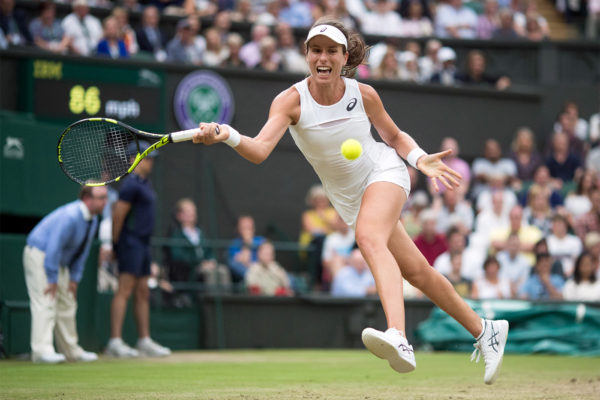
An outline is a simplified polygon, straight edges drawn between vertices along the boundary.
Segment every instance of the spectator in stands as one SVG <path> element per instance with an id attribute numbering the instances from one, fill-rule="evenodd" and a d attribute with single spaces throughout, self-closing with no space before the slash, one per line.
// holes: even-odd
<path id="1" fill-rule="evenodd" d="M 120 7 L 114 7 L 111 15 L 117 19 L 122 40 L 124 41 L 127 51 L 130 56 L 137 54 L 139 50 L 139 46 L 137 40 L 135 32 L 129 23 L 129 13 L 126 8 Z"/>
<path id="2" fill-rule="evenodd" d="M 152 153 L 149 157 L 143 158 L 134 171 L 123 180 L 119 188 L 119 198 L 113 208 L 112 234 L 113 246 L 119 264 L 119 285 L 111 303 L 110 338 L 104 354 L 117 357 L 135 357 L 139 356 L 160 357 L 169 355 L 171 351 L 152 340 L 150 334 L 149 290 L 148 279 L 151 273 L 151 261 L 150 238 L 154 229 L 155 214 L 154 208 L 156 195 L 149 179 L 153 166 L 156 153 Z M 134 313 L 138 332 L 137 350 L 130 347 L 122 339 L 122 329 L 129 298 L 133 292 L 135 297 Z M 135 142 L 131 142 L 127 149 L 127 155 L 131 164 L 137 155 L 138 148 Z M 147 150 L 150 145 L 142 140 L 139 144 L 140 152 Z"/>
<path id="3" fill-rule="evenodd" d="M 129 56 L 125 43 L 122 39 L 118 21 L 113 15 L 105 18 L 103 25 L 104 27 L 104 35 L 98 44 L 96 53 L 100 56 L 106 56 L 114 59 L 121 58 L 128 58 Z"/>
<path id="4" fill-rule="evenodd" d="M 591 204 L 590 210 L 586 213 L 578 217 L 574 217 L 574 231 L 583 241 L 589 233 L 596 232 L 600 232 L 600 187 L 596 187 L 590 190 L 589 196 Z"/>
<path id="5" fill-rule="evenodd" d="M 500 265 L 495 257 L 488 257 L 483 264 L 484 275 L 473 282 L 471 297 L 474 299 L 504 299 L 511 298 L 511 290 L 510 283 L 507 279 L 500 275 Z"/>
<path id="6" fill-rule="evenodd" d="M 73 361 L 96 361 L 97 354 L 85 351 L 79 346 L 76 324 L 77 290 L 98 224 L 97 215 L 101 213 L 107 201 L 107 192 L 105 187 L 91 187 L 85 186 L 80 190 L 79 199 L 57 209 L 42 219 L 34 228 L 28 236 L 23 255 L 23 261 L 32 320 L 30 342 L 33 362 L 50 363 L 57 363 L 65 361 L 65 357 Z M 55 338 L 60 353 L 55 352 L 53 338 Z"/>
<path id="7" fill-rule="evenodd" d="M 533 179 L 533 184 L 535 184 L 542 187 L 549 196 L 550 205 L 554 209 L 559 206 L 563 205 L 564 199 L 560 192 L 562 186 L 562 182 L 559 182 L 551 178 L 549 170 L 547 166 L 544 164 L 537 167 L 534 172 Z M 524 192 L 521 200 L 521 204 L 526 205 L 528 201 L 528 192 Z"/>
<path id="8" fill-rule="evenodd" d="M 285 269 L 275 260 L 275 249 L 272 243 L 268 241 L 265 241 L 259 245 L 257 252 L 257 260 L 251 263 L 245 276 L 245 284 L 251 294 L 257 294 L 270 296 L 277 295 L 291 295 L 292 293 L 290 280 Z"/>
<path id="9" fill-rule="evenodd" d="M 421 81 L 420 75 L 418 67 L 417 56 L 414 52 L 405 50 L 400 53 L 399 62 L 399 77 L 401 81 L 416 83 L 420 83 Z"/>
<path id="10" fill-rule="evenodd" d="M 29 31 L 33 39 L 34 44 L 40 48 L 51 52 L 65 54 L 68 50 L 71 42 L 69 38 L 65 36 L 60 21 L 56 19 L 56 4 L 50 1 L 42 1 L 39 6 L 40 13 L 38 17 L 31 21 L 29 25 Z"/>
<path id="11" fill-rule="evenodd" d="M 325 236 L 334 231 L 337 222 L 338 214 L 335 209 L 331 206 L 326 194 L 321 185 L 313 185 L 309 190 L 306 197 L 306 204 L 309 208 L 302 213 L 301 220 L 302 231 L 301 229 L 299 242 L 301 246 L 306 246 L 311 243 L 314 239 L 319 239 L 324 240 Z"/>
<path id="12" fill-rule="evenodd" d="M 388 45 L 387 49 L 378 67 L 373 70 L 373 78 L 378 79 L 395 80 L 399 80 L 400 76 L 400 71 L 399 64 L 398 60 L 396 56 L 397 50 L 393 45 Z"/>
<path id="13" fill-rule="evenodd" d="M 562 276 L 551 272 L 552 266 L 552 260 L 550 254 L 546 253 L 537 253 L 534 271 L 519 290 L 519 297 L 523 299 L 535 301 L 540 300 L 562 300 L 562 291 L 564 284 L 564 280 Z"/>
<path id="14" fill-rule="evenodd" d="M 326 236 L 323 245 L 321 260 L 323 267 L 323 273 L 322 282 L 331 283 L 331 279 L 342 266 L 344 266 L 345 260 L 350 254 L 355 244 L 355 233 L 342 219 L 338 214 L 335 230 Z"/>
<path id="15" fill-rule="evenodd" d="M 569 140 L 570 149 L 582 159 L 588 149 L 589 144 L 584 142 L 585 139 L 580 139 L 577 134 L 578 116 L 572 112 L 562 111 L 559 115 L 556 123 L 555 124 L 555 132 L 561 132 L 566 134 Z M 587 126 L 585 129 L 584 138 L 587 133 Z"/>
<path id="16" fill-rule="evenodd" d="M 476 212 L 480 212 L 486 209 L 492 208 L 491 196 L 494 192 L 498 192 L 502 193 L 503 199 L 503 206 L 505 207 L 504 211 L 510 210 L 514 205 L 518 204 L 518 199 L 514 191 L 506 185 L 507 178 L 502 172 L 496 171 L 488 175 L 488 184 L 480 190 L 475 200 Z"/>
<path id="17" fill-rule="evenodd" d="M 462 0 L 450 0 L 445 4 L 441 4 L 437 7 L 436 16 L 436 35 L 441 38 L 472 39 L 477 38 L 477 28 L 478 18 L 476 13 L 471 8 L 464 6 Z"/>
<path id="18" fill-rule="evenodd" d="M 279 21 L 284 22 L 295 28 L 308 28 L 313 22 L 312 14 L 309 2 L 302 0 L 280 0 L 280 10 Z"/>
<path id="19" fill-rule="evenodd" d="M 450 282 L 453 286 L 457 293 L 462 297 L 467 298 L 471 296 L 472 288 L 472 281 L 465 277 L 461 274 L 463 263 L 463 252 L 454 252 L 449 255 L 450 262 L 451 268 L 450 272 L 444 275 Z"/>
<path id="20" fill-rule="evenodd" d="M 281 58 L 277 52 L 277 43 L 275 39 L 271 36 L 267 36 L 260 40 L 260 55 L 261 57 L 259 62 L 254 69 L 259 70 L 272 72 L 279 71 L 283 71 L 283 68 L 281 64 Z"/>
<path id="21" fill-rule="evenodd" d="M 190 63 L 197 65 L 201 65 L 204 51 L 196 40 L 195 33 L 189 18 L 183 18 L 177 22 L 177 35 L 167 44 L 167 57 L 169 61 L 176 62 Z"/>
<path id="22" fill-rule="evenodd" d="M 394 4 L 392 4 L 391 0 L 374 0 L 373 9 L 361 15 L 360 20 L 362 33 L 369 35 L 394 36 L 398 37 L 403 35 L 403 22 L 401 17 L 393 10 Z"/>
<path id="23" fill-rule="evenodd" d="M 203 233 L 197 225 L 197 207 L 190 198 L 182 198 L 176 203 L 175 217 L 177 225 L 169 237 L 179 242 L 168 247 L 168 255 L 167 259 L 169 280 L 174 282 L 181 281 L 185 282 L 189 281 L 200 280 L 210 287 L 220 285 L 226 287 L 230 286 L 231 278 L 229 270 L 226 266 L 217 263 L 210 249 L 206 247 Z"/>
<path id="24" fill-rule="evenodd" d="M 543 187 L 536 184 L 534 184 L 529 187 L 527 198 L 528 198 L 528 203 L 523 212 L 523 218 L 528 224 L 539 228 L 543 236 L 546 236 L 550 233 L 552 225 L 553 211 L 550 202 L 549 194 Z"/>
<path id="25" fill-rule="evenodd" d="M 232 21 L 237 23 L 256 24 L 257 16 L 252 7 L 252 2 L 249 0 L 238 0 L 235 9 L 230 15 Z"/>
<path id="26" fill-rule="evenodd" d="M 65 36 L 69 37 L 72 42 L 71 50 L 78 55 L 87 56 L 96 52 L 98 43 L 101 39 L 103 35 L 103 31 L 102 26 L 98 18 L 89 14 L 89 9 L 87 0 L 74 0 L 72 4 L 73 12 L 66 16 L 62 22 L 62 26 Z"/>
<path id="27" fill-rule="evenodd" d="M 540 36 L 544 38 L 549 37 L 550 33 L 548 22 L 537 10 L 537 4 L 536 0 L 525 0 L 523 9 L 521 10 L 517 10 L 514 14 L 514 20 L 515 28 L 521 36 L 528 36 L 527 31 L 527 19 L 534 23 L 538 27 Z"/>
<path id="28" fill-rule="evenodd" d="M 500 22 L 499 9 L 497 0 L 485 0 L 483 14 L 478 16 L 477 31 L 477 38 L 482 39 L 491 39 L 494 33 L 500 26 Z M 512 17 L 511 20 L 512 23 Z"/>
<path id="29" fill-rule="evenodd" d="M 256 23 L 264 25 L 271 27 L 271 26 L 275 26 L 278 22 L 281 9 L 280 0 L 272 0 L 267 2 L 265 10 L 257 16 Z"/>
<path id="30" fill-rule="evenodd" d="M 23 10 L 15 6 L 15 0 L 0 0 L 0 30 L 4 32 L 5 39 L 10 44 L 14 46 L 23 46 L 32 42 L 32 38 L 27 26 L 26 15 Z"/>
<path id="31" fill-rule="evenodd" d="M 479 194 L 489 183 L 492 175 L 498 176 L 503 175 L 506 179 L 505 184 L 509 184 L 517 175 L 517 168 L 513 160 L 502 157 L 502 150 L 499 142 L 495 139 L 486 139 L 484 146 L 483 157 L 479 157 L 475 159 L 472 165 L 472 174 L 475 180 L 472 195 L 475 199 Z"/>
<path id="32" fill-rule="evenodd" d="M 527 39 L 531 41 L 537 41 L 537 42 L 548 39 L 548 36 L 544 32 L 543 28 L 540 26 L 539 19 L 533 16 L 526 16 L 525 34 Z"/>
<path id="33" fill-rule="evenodd" d="M 555 179 L 560 188 L 566 184 L 571 184 L 575 177 L 580 171 L 582 164 L 581 158 L 570 149 L 570 148 L 568 135 L 562 132 L 555 132 L 552 137 L 551 142 L 551 153 L 547 156 L 545 164 L 548 168 L 551 177 Z"/>
<path id="34" fill-rule="evenodd" d="M 423 6 L 427 3 L 420 0 L 410 0 L 408 1 L 403 1 L 400 3 L 408 3 L 408 8 L 407 15 L 402 16 L 402 36 L 407 37 L 429 37 L 433 35 L 433 25 L 431 19 L 424 14 Z"/>
<path id="35" fill-rule="evenodd" d="M 142 16 L 142 25 L 136 32 L 136 36 L 140 51 L 148 54 L 152 54 L 157 61 L 162 61 L 166 60 L 167 56 L 165 49 L 167 41 L 165 35 L 159 27 L 160 15 L 157 7 L 153 6 L 146 6 L 143 11 Z"/>
<path id="36" fill-rule="evenodd" d="M 600 280 L 597 280 L 594 262 L 592 255 L 585 251 L 579 255 L 576 261 L 573 274 L 573 277 L 566 282 L 563 289 L 563 299 L 569 301 L 577 301 L 596 302 L 600 301 Z"/>
<path id="37" fill-rule="evenodd" d="M 279 23 L 276 28 L 276 32 L 278 41 L 278 48 L 277 50 L 280 56 L 283 70 L 290 72 L 306 74 L 309 70 L 305 57 L 301 54 L 300 49 L 296 42 L 291 26 L 285 23 Z"/>
<path id="38" fill-rule="evenodd" d="M 498 14 L 499 18 L 499 23 L 496 29 L 492 33 L 491 38 L 497 40 L 502 40 L 507 41 L 520 39 L 522 37 L 517 32 L 514 27 L 514 17 L 512 11 L 509 9 L 505 8 L 500 10 Z"/>
<path id="39" fill-rule="evenodd" d="M 321 0 L 317 2 L 320 7 L 320 14 L 322 14 L 317 16 L 313 11 L 314 18 L 315 20 L 322 16 L 328 16 L 336 19 L 342 23 L 347 27 L 351 29 L 358 30 L 358 23 L 356 18 L 350 14 L 349 10 L 346 6 L 346 0 L 337 0 L 333 1 L 329 0 Z M 353 0 L 349 1 L 353 3 Z"/>
<path id="40" fill-rule="evenodd" d="M 243 40 L 242 36 L 237 33 L 233 32 L 228 35 L 226 43 L 228 49 L 229 55 L 227 59 L 223 62 L 222 66 L 226 67 L 237 68 L 245 68 L 245 65 L 239 56 L 240 50 L 243 44 Z"/>
<path id="41" fill-rule="evenodd" d="M 420 213 L 429 206 L 429 200 L 427 194 L 422 190 L 418 190 L 416 191 L 412 191 L 402 213 L 402 222 L 406 231 L 411 238 L 415 238 L 421 231 Z"/>
<path id="42" fill-rule="evenodd" d="M 463 177 L 458 187 L 454 189 L 461 200 L 465 198 L 470 186 L 471 176 L 471 172 L 469 164 L 466 161 L 459 157 L 460 153 L 460 148 L 456 139 L 452 137 L 445 137 L 442 141 L 440 147 L 441 152 L 451 149 L 452 153 L 444 158 L 444 163 L 457 172 Z M 428 178 L 428 187 L 430 195 L 435 197 L 438 193 L 443 194 L 446 189 L 440 187 L 438 192 L 435 192 L 432 186 L 432 181 Z"/>
<path id="43" fill-rule="evenodd" d="M 440 69 L 431 76 L 431 83 L 439 83 L 445 86 L 454 86 L 458 84 L 458 71 L 456 67 L 456 54 L 453 49 L 446 47 L 441 47 L 437 53 L 437 60 L 441 65 Z"/>
<path id="44" fill-rule="evenodd" d="M 511 145 L 512 150 L 509 157 L 514 163 L 516 167 L 516 178 L 513 187 L 520 191 L 524 184 L 526 185 L 533 180 L 535 170 L 544 162 L 541 154 L 537 151 L 535 143 L 535 136 L 532 130 L 527 127 L 520 127 L 517 131 Z"/>
<path id="45" fill-rule="evenodd" d="M 512 232 L 518 235 L 521 245 L 520 249 L 529 259 L 531 264 L 533 264 L 533 251 L 535 244 L 542 238 L 542 234 L 538 227 L 527 224 L 523 219 L 523 210 L 521 206 L 517 205 L 509 211 L 509 226 L 507 227 L 496 229 L 490 232 L 490 237 L 491 249 L 494 253 L 506 249 L 508 238 Z"/>
<path id="46" fill-rule="evenodd" d="M 591 232 L 587 233 L 585 237 L 585 250 L 591 255 L 597 279 L 600 279 L 600 231 L 598 230 Z"/>
<path id="47" fill-rule="evenodd" d="M 511 81 L 508 76 L 491 74 L 487 69 L 485 57 L 481 51 L 477 50 L 471 50 L 468 54 L 467 59 L 466 70 L 460 74 L 457 78 L 462 84 L 467 85 L 492 86 L 499 90 L 505 90 L 511 85 Z M 461 0 L 452 0 L 456 2 Z"/>
<path id="48" fill-rule="evenodd" d="M 478 213 L 475 226 L 475 233 L 480 235 L 488 240 L 491 232 L 495 230 L 502 229 L 509 225 L 508 212 L 509 208 L 504 207 L 504 198 L 503 193 L 499 191 L 496 191 L 491 194 L 491 207 L 485 209 Z"/>
<path id="49" fill-rule="evenodd" d="M 551 234 L 547 236 L 548 251 L 553 258 L 560 260 L 563 268 L 563 273 L 565 277 L 571 277 L 573 272 L 575 261 L 577 257 L 583 250 L 583 244 L 579 238 L 569 232 L 569 225 L 566 217 L 560 214 L 557 214 L 553 217 Z"/>
<path id="50" fill-rule="evenodd" d="M 565 131 L 565 133 L 571 133 L 582 141 L 586 141 L 589 139 L 588 135 L 588 131 L 590 128 L 590 124 L 584 119 L 580 117 L 579 111 L 579 107 L 577 103 L 569 100 L 564 103 L 560 116 L 564 113 L 571 117 L 566 119 L 562 123 L 560 118 L 554 124 L 554 131 Z"/>
<path id="51" fill-rule="evenodd" d="M 438 59 L 438 52 L 442 45 L 440 41 L 436 39 L 429 39 L 425 45 L 425 54 L 421 57 L 420 57 L 418 62 L 421 75 L 421 79 L 423 82 L 427 82 L 431 80 L 432 76 L 441 69 L 441 63 Z"/>
<path id="52" fill-rule="evenodd" d="M 588 0 L 587 5 L 588 6 L 587 11 L 586 32 L 586 36 L 591 39 L 596 39 L 594 38 L 600 37 L 600 0 Z"/>
<path id="53" fill-rule="evenodd" d="M 231 11 L 220 11 L 215 15 L 213 23 L 213 27 L 217 30 L 220 36 L 222 42 L 225 42 L 227 38 L 230 33 L 231 27 Z"/>
<path id="54" fill-rule="evenodd" d="M 445 275 L 449 274 L 452 268 L 451 259 L 451 255 L 458 253 L 462 255 L 462 265 L 460 271 L 462 276 L 472 281 L 478 278 L 483 274 L 482 265 L 485 256 L 482 257 L 480 253 L 475 249 L 466 246 L 466 236 L 458 227 L 451 227 L 445 235 L 448 246 L 447 250 L 438 256 L 435 260 L 432 266 L 442 274 Z"/>
<path id="55" fill-rule="evenodd" d="M 195 0 L 148 0 L 145 4 L 150 5 L 157 7 L 162 15 L 166 15 L 181 16 L 187 15 L 196 14 L 201 12 L 201 10 L 190 9 L 188 4 L 191 2 L 195 4 Z M 199 0 L 199 3 L 211 3 L 209 2 L 204 2 L 201 0 Z"/>
<path id="56" fill-rule="evenodd" d="M 143 11 L 143 6 L 137 1 L 139 0 L 121 0 L 121 3 L 122 7 L 126 9 L 130 13 L 142 13 Z"/>
<path id="57" fill-rule="evenodd" d="M 221 37 L 216 29 L 211 27 L 207 29 L 204 33 L 206 40 L 206 48 L 203 54 L 202 59 L 202 64 L 211 67 L 215 67 L 219 66 L 227 59 L 229 55 L 229 51 L 227 46 L 223 45 L 221 41 Z"/>
<path id="58" fill-rule="evenodd" d="M 265 25 L 259 24 L 254 24 L 251 31 L 252 40 L 249 42 L 243 45 L 240 51 L 240 57 L 245 64 L 247 68 L 253 69 L 260 61 L 260 41 L 265 37 L 269 35 L 269 27 Z"/>
<path id="59" fill-rule="evenodd" d="M 509 282 L 511 295 L 510 297 L 516 298 L 520 287 L 525 283 L 530 274 L 532 265 L 525 255 L 521 251 L 521 246 L 519 236 L 515 233 L 510 233 L 505 249 L 497 253 L 496 257 L 500 265 L 500 269 L 499 276 Z"/>
<path id="60" fill-rule="evenodd" d="M 370 295 L 374 295 L 377 293 L 374 279 L 363 256 L 362 255 L 360 249 L 356 248 L 351 253 L 345 266 L 337 272 L 333 279 L 331 287 L 331 295 L 339 297 L 362 297 Z"/>
<path id="61" fill-rule="evenodd" d="M 255 226 L 254 217 L 244 214 L 238 217 L 237 227 L 238 237 L 232 240 L 228 249 L 228 262 L 231 272 L 233 281 L 238 282 L 243 281 L 250 265 L 258 260 L 257 255 L 258 247 L 265 241 L 264 237 L 255 235 Z"/>
<path id="62" fill-rule="evenodd" d="M 414 242 L 417 247 L 425 257 L 430 265 L 433 265 L 438 256 L 448 250 L 448 246 L 445 235 L 438 233 L 436 229 L 437 217 L 436 212 L 432 209 L 422 210 L 420 217 L 422 226 L 422 230 L 420 234 L 413 239 Z"/>
<path id="63" fill-rule="evenodd" d="M 462 233 L 466 235 L 473 230 L 474 220 L 474 214 L 470 203 L 463 198 L 456 190 L 445 190 L 442 195 L 442 203 L 437 211 L 437 223 L 436 228 L 438 232 L 447 232 L 451 226 L 458 226 Z"/>
<path id="64" fill-rule="evenodd" d="M 600 175 L 594 171 L 586 168 L 576 179 L 577 185 L 575 191 L 568 194 L 565 199 L 565 210 L 575 219 L 576 219 L 589 212 L 592 208 L 591 195 L 592 190 L 598 188 L 600 180 Z"/>

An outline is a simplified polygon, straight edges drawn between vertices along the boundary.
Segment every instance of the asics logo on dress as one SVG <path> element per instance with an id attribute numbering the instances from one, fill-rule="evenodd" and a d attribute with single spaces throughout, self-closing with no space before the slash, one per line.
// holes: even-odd
<path id="1" fill-rule="evenodd" d="M 350 112 L 351 111 L 354 109 L 357 103 L 357 98 L 352 98 L 346 109 Z"/>
<path id="2" fill-rule="evenodd" d="M 498 352 L 498 348 L 496 347 L 500 344 L 499 343 L 497 339 L 497 335 L 501 332 L 495 330 L 493 324 L 490 324 L 491 330 L 492 330 L 491 335 L 489 339 L 489 346 L 496 352 Z"/>

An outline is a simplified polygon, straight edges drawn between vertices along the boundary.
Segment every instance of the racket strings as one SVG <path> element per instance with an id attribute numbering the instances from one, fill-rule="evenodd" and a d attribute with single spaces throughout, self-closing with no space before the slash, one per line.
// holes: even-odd
<path id="1" fill-rule="evenodd" d="M 65 135 L 61 144 L 61 156 L 63 167 L 72 178 L 81 183 L 98 183 L 111 181 L 127 173 L 130 165 L 127 149 L 129 143 L 134 139 L 132 134 L 125 128 L 107 121 L 92 121 L 88 120 L 71 128 Z"/>

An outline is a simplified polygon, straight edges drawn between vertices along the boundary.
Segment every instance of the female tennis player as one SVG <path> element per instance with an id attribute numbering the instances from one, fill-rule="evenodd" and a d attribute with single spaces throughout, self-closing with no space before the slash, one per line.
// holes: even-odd
<path id="1" fill-rule="evenodd" d="M 193 136 L 194 143 L 210 144 L 224 142 L 234 148 L 241 156 L 254 163 L 261 163 L 268 157 L 288 128 L 296 144 L 319 176 L 331 202 L 347 224 L 355 229 L 357 243 L 373 274 L 389 327 L 385 332 L 366 327 L 362 334 L 363 343 L 373 354 L 388 361 L 392 368 L 399 372 L 411 372 L 416 365 L 413 349 L 405 338 L 405 312 L 403 300 L 403 277 L 464 326 L 476 339 L 473 357 L 483 354 L 485 362 L 485 383 L 493 383 L 500 368 L 508 332 L 508 322 L 483 320 L 467 305 L 443 276 L 430 266 L 406 232 L 400 221 L 400 214 L 409 193 L 410 181 L 406 166 L 401 157 L 434 181 L 434 189 L 439 190 L 437 180 L 450 190 L 459 185 L 460 175 L 441 161 L 451 150 L 429 155 L 418 146 L 411 136 L 398 128 L 386 111 L 378 94 L 372 87 L 349 78 L 365 56 L 366 46 L 360 34 L 348 32 L 337 20 L 321 18 L 311 28 L 305 41 L 310 76 L 279 94 L 272 103 L 267 121 L 256 137 L 244 136 L 230 126 L 211 123 L 200 123 L 201 131 Z M 349 161 L 340 154 L 341 144 L 350 137 L 361 142 L 363 153 L 357 160 Z M 369 131 L 372 123 L 385 143 L 376 142 Z"/>

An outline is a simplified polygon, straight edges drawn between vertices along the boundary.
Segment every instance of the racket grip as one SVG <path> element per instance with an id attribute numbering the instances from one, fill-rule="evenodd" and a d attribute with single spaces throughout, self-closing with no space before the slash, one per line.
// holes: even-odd
<path id="1" fill-rule="evenodd" d="M 174 142 L 174 143 L 191 140 L 193 136 L 196 132 L 200 132 L 200 128 L 196 128 L 192 129 L 180 131 L 170 133 L 171 141 Z"/>
<path id="2" fill-rule="evenodd" d="M 181 131 L 173 132 L 170 135 L 171 141 L 174 143 L 191 140 L 194 134 L 201 131 L 201 129 L 199 128 L 195 128 Z M 220 132 L 219 131 L 218 125 L 216 128 L 216 132 L 217 136 Z"/>

